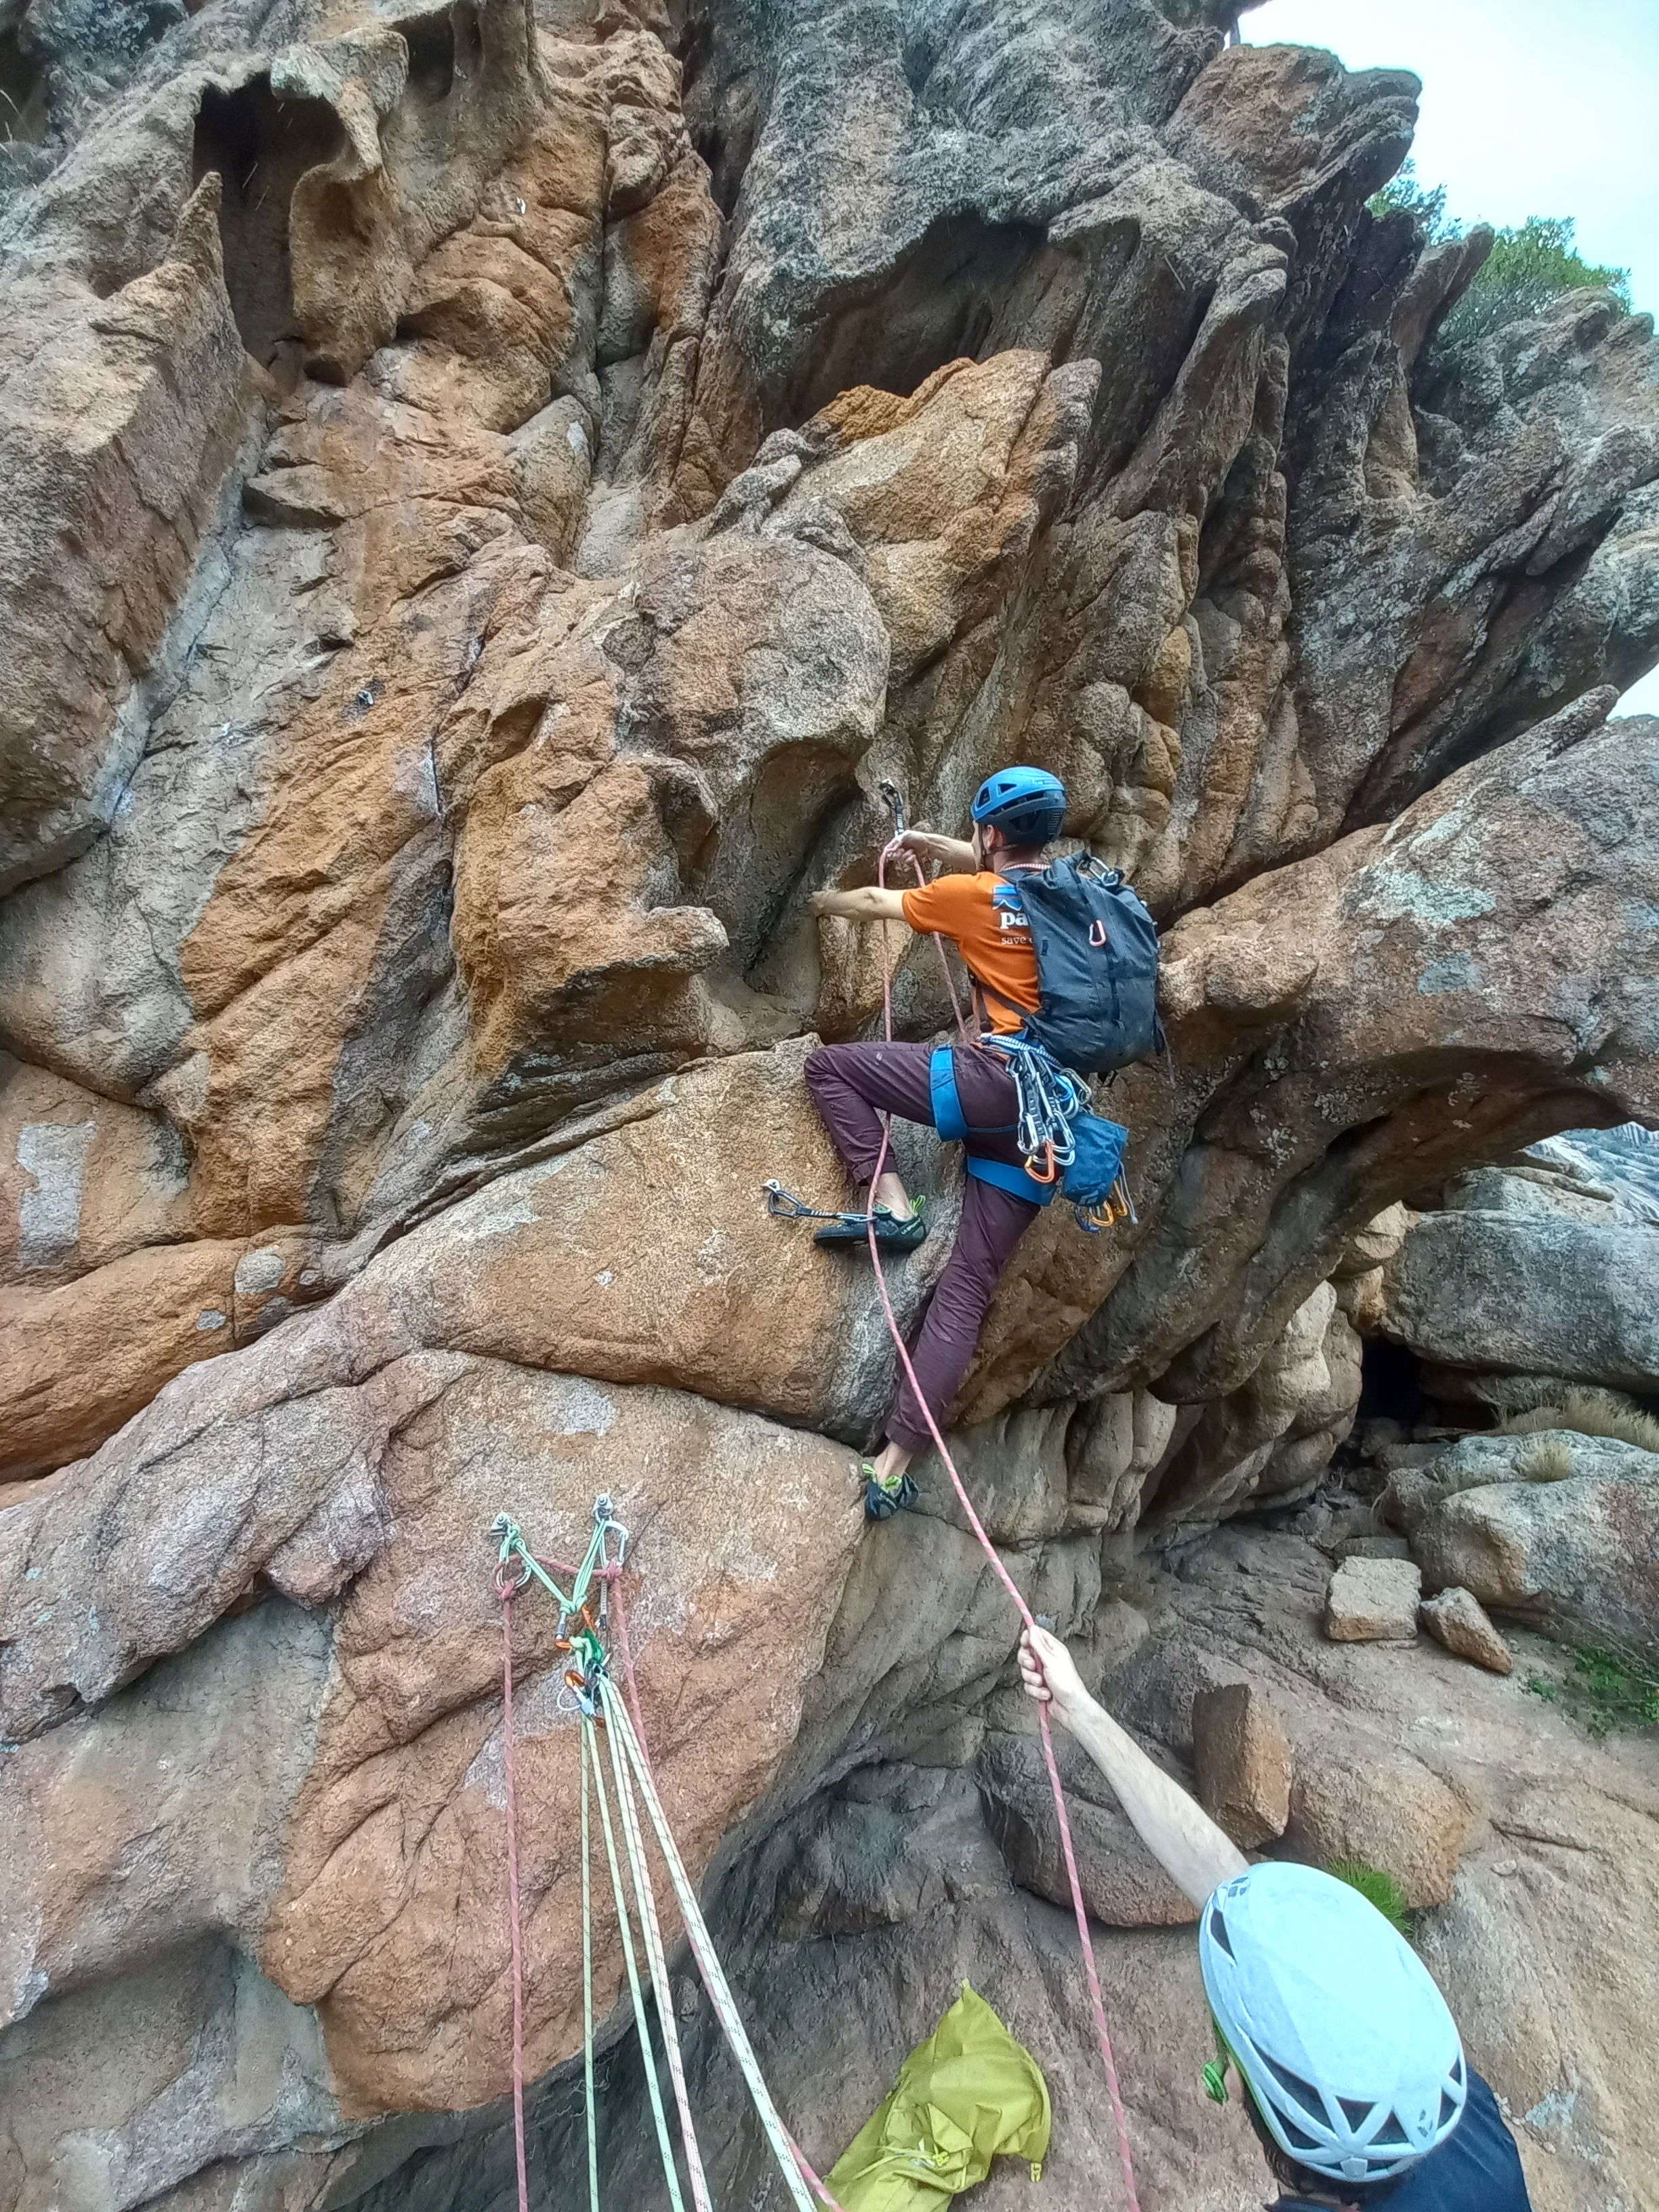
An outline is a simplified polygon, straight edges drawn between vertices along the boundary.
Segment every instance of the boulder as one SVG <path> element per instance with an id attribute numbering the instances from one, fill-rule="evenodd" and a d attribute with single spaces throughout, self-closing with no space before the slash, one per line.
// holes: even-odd
<path id="1" fill-rule="evenodd" d="M 1439 1486 L 1415 1485 L 1407 1522 L 1413 1551 L 1430 1589 L 1464 1588 L 1485 1606 L 1514 1614 L 1568 1641 L 1628 1645 L 1646 1654 L 1659 1652 L 1659 1456 L 1610 1439 L 1581 1437 L 1568 1432 L 1541 1432 L 1522 1437 L 1469 1439 L 1436 1463 L 1430 1474 L 1468 1479 L 1479 1455 L 1495 1478 L 1447 1494 Z M 1542 1481 L 1502 1480 L 1523 1452 L 1554 1443 L 1572 1472 L 1564 1479 Z"/>
<path id="2" fill-rule="evenodd" d="M 1288 1820 L 1294 1759 L 1283 1724 L 1263 1693 L 1247 1683 L 1200 1691 L 1193 1700 L 1192 1728 L 1196 1789 L 1204 1808 L 1243 1850 L 1253 1850 L 1283 1833 Z"/>
<path id="3" fill-rule="evenodd" d="M 1468 1589 L 1453 1586 L 1421 1603 L 1419 1616 L 1421 1625 L 1448 1650 L 1500 1675 L 1510 1673 L 1514 1661 L 1507 1645 L 1478 1601 Z"/>
<path id="4" fill-rule="evenodd" d="M 1409 1907 L 1443 1905 L 1449 1899 L 1472 1819 L 1469 1805 L 1447 1783 L 1405 1749 L 1360 1730 L 1334 1732 L 1297 1742 L 1295 1778 L 1284 1843 L 1287 1850 L 1317 1865 L 1349 1858 L 1392 1875 Z"/>
<path id="5" fill-rule="evenodd" d="M 1359 1230 L 1351 1240 L 1333 1272 L 1334 1280 L 1360 1279 L 1388 1264 L 1398 1253 L 1415 1218 L 1403 1204 L 1395 1203 Z"/>
<path id="6" fill-rule="evenodd" d="M 1407 1559 L 1364 1557 L 1346 1559 L 1332 1575 L 1325 1601 L 1324 1630 L 1332 1641 L 1406 1643 L 1415 1641 L 1421 1577 L 1419 1567 Z"/>
<path id="7" fill-rule="evenodd" d="M 1384 1273 L 1383 1333 L 1425 1359 L 1457 1367 L 1549 1375 L 1641 1393 L 1659 1390 L 1659 1235 L 1650 1226 L 1574 1219 L 1541 1203 L 1532 1212 L 1460 1209 L 1425 1214 L 1412 1230 Z"/>

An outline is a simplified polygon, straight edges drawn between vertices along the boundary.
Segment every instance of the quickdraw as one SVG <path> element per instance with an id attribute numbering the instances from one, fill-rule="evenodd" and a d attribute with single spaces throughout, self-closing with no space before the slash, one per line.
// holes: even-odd
<path id="1" fill-rule="evenodd" d="M 1078 1218 L 1085 1228 L 1096 1234 L 1123 1220 L 1138 1224 L 1138 1218 L 1127 1181 L 1120 1172 L 1106 1198 L 1094 1207 L 1077 1207 Z"/>
<path id="2" fill-rule="evenodd" d="M 764 1183 L 768 1214 L 775 1218 L 836 1221 L 866 1218 L 860 1213 L 817 1209 L 787 1189 L 775 1178 Z"/>
<path id="3" fill-rule="evenodd" d="M 1091 1110 L 1092 1101 L 1084 1080 L 1054 1060 L 1046 1050 L 1020 1036 L 996 1034 L 981 1041 L 1006 1059 L 1017 1085 L 1019 1103 L 1016 1141 L 1030 1174 L 1039 1182 L 1050 1182 L 1073 1162 L 1075 1152 L 1071 1126 L 1079 1115 Z"/>

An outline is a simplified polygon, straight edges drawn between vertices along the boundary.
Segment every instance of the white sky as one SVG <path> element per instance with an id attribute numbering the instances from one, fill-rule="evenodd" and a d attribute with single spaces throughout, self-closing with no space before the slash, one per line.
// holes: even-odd
<path id="1" fill-rule="evenodd" d="M 1420 183 L 1447 187 L 1449 213 L 1460 222 L 1519 225 L 1533 214 L 1576 218 L 1577 247 L 1588 260 L 1628 269 L 1635 307 L 1659 313 L 1659 0 L 1270 0 L 1242 17 L 1242 33 L 1250 44 L 1289 43 L 1328 47 L 1349 67 L 1404 66 L 1423 79 L 1419 125 L 1413 151 Z M 1620 711 L 1659 712 L 1659 669 L 1626 695 Z"/>

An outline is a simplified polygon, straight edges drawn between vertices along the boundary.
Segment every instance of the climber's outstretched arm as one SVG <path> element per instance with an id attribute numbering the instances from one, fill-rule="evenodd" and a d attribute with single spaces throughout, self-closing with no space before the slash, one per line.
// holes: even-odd
<path id="1" fill-rule="evenodd" d="M 1054 1717 L 1074 1736 L 1109 1783 L 1141 1839 L 1188 1899 L 1200 1907 L 1218 1884 L 1245 1870 L 1247 1859 L 1184 1789 L 1163 1772 L 1085 1690 L 1064 1644 L 1040 1628 L 1026 1632 L 1021 1641 L 1019 1661 L 1024 1686 L 1034 1699 L 1048 1704 Z"/>
<path id="2" fill-rule="evenodd" d="M 813 894 L 810 902 L 811 912 L 819 917 L 832 916 L 859 921 L 883 921 L 904 924 L 901 892 L 868 885 L 848 890 L 823 890 Z"/>
<path id="3" fill-rule="evenodd" d="M 982 863 L 978 848 L 969 841 L 952 838 L 919 826 L 902 833 L 894 842 L 899 847 L 922 858 L 937 860 L 946 871 L 978 870 Z"/>

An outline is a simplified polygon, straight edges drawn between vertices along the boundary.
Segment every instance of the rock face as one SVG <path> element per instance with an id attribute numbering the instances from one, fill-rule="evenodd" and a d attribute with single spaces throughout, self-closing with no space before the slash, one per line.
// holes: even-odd
<path id="1" fill-rule="evenodd" d="M 811 918 L 812 890 L 872 878 L 896 785 L 914 818 L 955 825 L 986 771 L 1025 757 L 1066 777 L 1073 834 L 1132 874 L 1164 924 L 1170 1063 L 1121 1078 L 1137 1219 L 1092 1239 L 1051 1208 L 1003 1285 L 958 1413 L 962 1463 L 1012 1571 L 1179 1764 L 1192 1697 L 1250 1671 L 1147 1625 L 1138 1549 L 1308 1498 L 1356 1413 L 1362 1335 L 1382 1325 L 1437 1360 L 1568 1375 L 1487 1303 L 1467 1343 L 1436 1298 L 1487 1267 L 1401 1207 L 1554 1131 L 1659 1115 L 1659 720 L 1607 720 L 1618 690 L 1659 655 L 1659 360 L 1650 322 L 1581 294 L 1453 365 L 1433 334 L 1479 262 L 1365 206 L 1408 147 L 1416 81 L 1291 48 L 1224 46 L 1224 9 L 1133 0 L 730 8 L 510 0 L 401 15 L 349 0 L 0 10 L 0 440 L 10 490 L 0 604 L 0 1725 L 11 1889 L 0 1910 L 4 2212 L 296 2212 L 320 2203 L 471 2203 L 508 2081 L 498 1633 L 484 1530 L 505 1508 L 544 1549 L 579 1547 L 600 1490 L 635 1531 L 640 1686 L 665 1798 L 752 2000 L 862 2018 L 859 2052 L 802 2130 L 832 2156 L 927 2026 L 944 1952 L 1063 2071 L 974 1949 L 1001 1946 L 1060 2002 L 1073 1963 L 1012 1658 L 1015 1620 L 943 1487 L 860 1547 L 854 1455 L 879 1433 L 893 1361 L 868 1277 L 763 1211 L 769 1178 L 828 1201 L 841 1184 L 799 1080 L 809 1040 L 868 1035 L 882 1008 L 881 933 Z M 1416 1753 L 1391 1692 L 1356 1735 L 1315 1691 L 1369 1659 L 1318 1642 L 1301 1588 L 1286 1848 L 1375 1854 L 1382 1800 L 1412 1807 L 1412 1893 L 1448 1896 L 1472 1801 Z M 576 2044 L 573 1742 L 549 1617 L 520 1613 L 532 2124 L 553 2155 Z M 1079 1778 L 1087 1880 L 1140 2051 L 1128 2077 L 1155 2186 L 1200 2203 L 1166 1895 Z M 1607 1224 L 1563 1217 L 1552 1250 L 1597 1374 L 1645 1388 L 1644 1308 L 1596 1282 Z M 1632 2202 L 1651 2191 L 1638 2095 L 1587 2058 L 1595 2118 L 1563 2124 L 1555 2204 L 1590 2212 L 1593 2128 Z M 1519 1949 L 1463 1922 L 1448 1974 L 1516 2009 Z M 1060 2212 L 1099 2201 L 1111 2143 L 1085 2118 L 1054 2163 Z M 929 948 L 911 945 L 894 980 L 902 1033 L 933 1036 L 949 1013 Z M 1553 2112 L 1556 2075 L 1497 2030 L 1489 2066 L 1516 2110 Z M 726 2166 L 757 2186 L 737 2096 L 705 2055 Z M 908 1135 L 900 1160 L 951 1225 L 957 1170 Z M 892 1274 L 902 1324 L 920 1314 L 944 1237 Z M 1631 1606 L 1609 1490 L 1589 1567 Z M 633 2043 L 608 2011 L 606 2076 L 625 2108 Z M 626 2137 L 608 2153 L 627 2203 L 653 2202 Z M 1561 2019 L 1602 2017 L 1565 1966 L 1548 1996 Z M 615 1931 L 600 1928 L 599 2002 L 616 1990 Z"/>
<path id="2" fill-rule="evenodd" d="M 1289 1820 L 1293 1757 L 1281 1723 L 1264 1697 L 1247 1683 L 1228 1685 L 1200 1692 L 1194 1701 L 1192 1721 L 1194 1774 L 1199 1798 L 1206 1811 L 1243 1849 L 1251 1850 L 1283 1834 Z"/>
<path id="3" fill-rule="evenodd" d="M 1057 1749 L 1087 1909 L 1091 1918 L 1110 1928 L 1178 1926 L 1196 1921 L 1198 1911 L 1142 1844 L 1109 1788 L 1075 1747 L 1063 1741 Z M 1014 1881 L 1024 1889 L 1068 1910 L 1072 1901 L 1052 1792 L 1036 1740 L 1028 1729 L 1010 1736 L 988 1738 L 975 1768 L 986 1824 Z"/>

